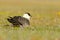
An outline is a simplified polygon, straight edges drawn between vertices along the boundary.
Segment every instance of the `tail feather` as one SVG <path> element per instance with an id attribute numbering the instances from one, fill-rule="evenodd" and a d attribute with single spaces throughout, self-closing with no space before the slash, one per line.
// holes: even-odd
<path id="1" fill-rule="evenodd" d="M 16 23 L 16 19 L 15 21 L 12 17 L 11 19 L 9 18 L 6 19 L 11 23 Z"/>
<path id="2" fill-rule="evenodd" d="M 7 19 L 11 24 L 12 20 L 11 19 L 7 18 Z"/>
<path id="3" fill-rule="evenodd" d="M 10 17 L 10 15 L 8 19 L 7 17 L 7 21 L 13 24 L 14 25 L 22 25 L 18 20 L 19 16 Z"/>
<path id="4" fill-rule="evenodd" d="M 9 16 L 7 17 L 10 17 L 6 19 L 11 23 L 13 20 L 13 18 Z"/>

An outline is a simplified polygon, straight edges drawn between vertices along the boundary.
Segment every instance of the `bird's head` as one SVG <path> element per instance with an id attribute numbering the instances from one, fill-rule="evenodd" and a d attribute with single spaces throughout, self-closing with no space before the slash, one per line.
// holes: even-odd
<path id="1" fill-rule="evenodd" d="M 22 16 L 25 18 L 29 20 L 31 20 L 29 19 L 33 16 L 29 15 L 31 14 L 27 12 Z"/>

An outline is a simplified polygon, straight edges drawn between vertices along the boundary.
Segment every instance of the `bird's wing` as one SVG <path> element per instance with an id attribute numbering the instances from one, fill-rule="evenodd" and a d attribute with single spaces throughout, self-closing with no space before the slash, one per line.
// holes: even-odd
<path id="1" fill-rule="evenodd" d="M 25 18 L 20 16 L 18 19 L 18 22 L 22 24 L 30 24 L 28 19 Z"/>

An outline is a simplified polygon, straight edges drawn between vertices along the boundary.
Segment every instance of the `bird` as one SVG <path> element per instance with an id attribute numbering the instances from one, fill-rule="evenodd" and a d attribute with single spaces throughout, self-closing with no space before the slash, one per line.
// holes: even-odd
<path id="1" fill-rule="evenodd" d="M 9 22 L 14 26 L 20 26 L 24 27 L 25 26 L 29 26 L 30 25 L 30 21 L 31 17 L 32 17 L 30 13 L 26 12 L 26 14 L 25 12 L 23 16 L 12 16 L 14 17 L 9 16 L 9 18 L 7 18 L 8 23 Z"/>

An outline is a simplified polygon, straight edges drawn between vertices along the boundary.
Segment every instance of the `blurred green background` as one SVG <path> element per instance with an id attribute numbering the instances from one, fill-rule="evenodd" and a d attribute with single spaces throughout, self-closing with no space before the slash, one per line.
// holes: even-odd
<path id="1" fill-rule="evenodd" d="M 58 0 L 0 0 L 0 40 L 60 40 L 60 1 Z M 22 16 L 25 12 L 29 12 L 32 16 L 31 21 L 30 19 L 31 24 L 27 29 L 26 27 L 22 29 L 20 27 L 16 27 L 6 26 L 4 26 L 9 24 L 10 26 L 10 24 L 7 20 L 8 16 Z"/>

